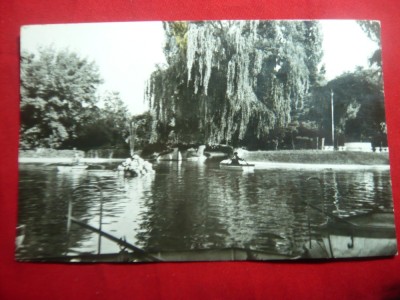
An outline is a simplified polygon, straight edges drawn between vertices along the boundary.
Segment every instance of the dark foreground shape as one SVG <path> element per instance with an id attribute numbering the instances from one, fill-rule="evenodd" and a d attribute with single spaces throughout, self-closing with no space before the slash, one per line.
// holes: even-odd
<path id="1" fill-rule="evenodd" d="M 306 247 L 307 257 L 312 258 L 335 258 L 366 257 L 394 256 L 397 252 L 397 246 L 393 212 L 374 212 L 368 214 L 350 217 L 340 220 L 331 220 L 322 227 L 322 240 L 312 240 Z"/>
<path id="2" fill-rule="evenodd" d="M 124 177 L 137 177 L 138 175 L 135 171 L 131 170 L 125 170 L 124 172 L 123 170 Z"/>
<path id="3" fill-rule="evenodd" d="M 56 257 L 38 257 L 32 258 L 26 257 L 17 259 L 20 261 L 41 262 L 65 262 L 78 263 L 101 262 L 112 262 L 116 263 L 123 262 L 152 262 L 173 261 L 177 262 L 182 261 L 237 261 L 260 260 L 283 260 L 296 259 L 301 258 L 286 255 L 282 255 L 249 249 L 241 248 L 204 249 L 200 249 L 177 251 L 167 251 L 149 252 L 129 243 L 124 239 L 122 239 L 84 222 L 70 215 L 67 215 L 68 229 L 72 223 L 96 233 L 100 236 L 113 242 L 119 246 L 121 250 L 119 253 L 101 254 L 99 249 L 99 254 L 85 253 L 74 255 L 64 255 Z"/>
<path id="4" fill-rule="evenodd" d="M 244 261 L 263 260 L 267 261 L 278 260 L 288 260 L 297 259 L 300 257 L 293 257 L 282 255 L 270 254 L 266 252 L 237 248 L 226 248 L 222 249 L 205 249 L 181 251 L 172 251 L 152 252 L 144 254 L 143 253 L 131 252 L 124 250 L 118 253 L 104 254 L 84 254 L 67 256 L 36 258 L 31 259 L 27 258 L 19 261 L 42 262 L 54 262 L 77 263 L 109 262 L 114 263 L 150 262 L 164 262 L 211 261 Z"/>

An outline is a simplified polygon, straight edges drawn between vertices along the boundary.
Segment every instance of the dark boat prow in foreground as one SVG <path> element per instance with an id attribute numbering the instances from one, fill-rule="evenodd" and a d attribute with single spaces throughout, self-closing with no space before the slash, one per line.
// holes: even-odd
<path id="1" fill-rule="evenodd" d="M 42 262 L 62 262 L 79 263 L 102 262 L 120 263 L 137 262 L 185 262 L 216 261 L 251 261 L 262 260 L 266 261 L 281 260 L 290 260 L 301 258 L 275 254 L 266 252 L 242 248 L 224 248 L 222 249 L 202 249 L 179 251 L 169 251 L 149 252 L 144 255 L 144 254 L 133 252 L 129 252 L 125 250 L 118 253 L 94 254 L 88 253 L 76 255 L 69 255 L 57 257 L 48 257 L 29 259 L 23 259 L 19 261 Z"/>
<path id="2" fill-rule="evenodd" d="M 322 240 L 312 240 L 306 247 L 306 256 L 310 258 L 339 258 L 362 257 L 372 257 L 393 256 L 397 254 L 396 232 L 395 229 L 393 212 L 373 212 L 366 214 L 344 218 L 343 221 L 337 220 L 329 220 L 328 223 L 322 226 Z"/>

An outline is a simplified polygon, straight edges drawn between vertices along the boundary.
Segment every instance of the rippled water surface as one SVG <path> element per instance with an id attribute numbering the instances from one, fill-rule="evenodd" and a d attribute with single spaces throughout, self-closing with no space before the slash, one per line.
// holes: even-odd
<path id="1" fill-rule="evenodd" d="M 103 199 L 102 229 L 139 247 L 149 251 L 208 249 L 235 247 L 259 250 L 275 254 L 294 256 L 300 254 L 309 237 L 318 235 L 318 225 L 326 221 L 326 216 L 319 211 L 307 206 L 307 202 L 324 211 L 343 217 L 379 209 L 389 209 L 393 208 L 389 170 L 336 171 L 332 170 L 257 170 L 253 173 L 219 170 L 219 166 L 185 162 L 155 164 L 156 174 L 138 178 L 125 178 L 112 171 L 92 171 L 60 172 L 53 166 L 20 164 L 19 211 L 19 223 L 26 226 L 24 244 L 18 251 L 17 256 L 22 258 L 37 257 L 56 257 L 68 254 L 85 253 L 98 253 L 98 235 L 73 223 L 67 232 L 68 202 L 72 204 L 72 215 L 94 226 L 99 227 L 100 199 Z M 101 244 L 101 253 L 119 252 L 119 247 L 103 238 Z M 101 192 L 97 189 L 94 185 L 101 187 Z"/>

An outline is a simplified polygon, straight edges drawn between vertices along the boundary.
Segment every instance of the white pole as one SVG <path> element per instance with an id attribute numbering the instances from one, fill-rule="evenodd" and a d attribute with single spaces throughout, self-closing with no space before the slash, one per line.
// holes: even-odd
<path id="1" fill-rule="evenodd" d="M 133 156 L 134 154 L 134 138 L 135 140 L 134 133 L 134 128 L 135 124 L 133 120 L 130 124 L 130 155 Z"/>
<path id="2" fill-rule="evenodd" d="M 333 149 L 335 149 L 335 145 L 334 130 L 334 111 L 333 98 L 334 94 L 332 90 L 331 91 L 331 112 L 332 128 L 332 141 Z"/>

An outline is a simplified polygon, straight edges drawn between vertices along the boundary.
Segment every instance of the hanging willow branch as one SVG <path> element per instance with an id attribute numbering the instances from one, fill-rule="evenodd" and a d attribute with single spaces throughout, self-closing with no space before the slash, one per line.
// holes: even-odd
<path id="1" fill-rule="evenodd" d="M 218 21 L 214 22 L 164 23 L 167 40 L 164 50 L 169 65 L 165 68 L 156 70 L 151 77 L 147 94 L 147 100 L 156 117 L 158 140 L 169 142 L 171 133 L 179 142 L 212 143 L 230 142 L 238 144 L 248 137 L 260 139 L 266 138 L 271 129 L 285 127 L 291 122 L 293 111 L 302 109 L 304 100 L 313 81 L 321 55 L 320 45 L 321 41 L 318 24 L 314 22 L 304 21 L 272 21 L 268 22 L 256 21 Z"/>

